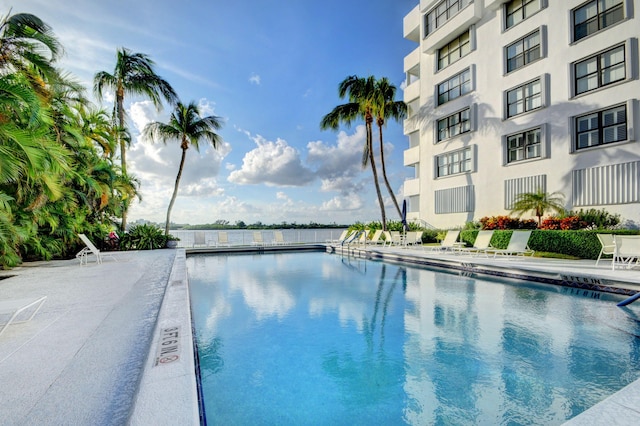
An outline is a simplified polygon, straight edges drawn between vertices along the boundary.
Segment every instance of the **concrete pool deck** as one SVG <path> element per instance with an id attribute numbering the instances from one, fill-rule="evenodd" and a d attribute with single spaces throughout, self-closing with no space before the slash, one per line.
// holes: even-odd
<path id="1" fill-rule="evenodd" d="M 0 273 L 0 289 L 0 301 L 48 296 L 41 310 L 28 322 L 9 326 L 0 338 L 0 425 L 52 424 L 97 425 L 200 424 L 195 380 L 185 252 L 205 252 L 226 251 L 207 248 L 195 250 L 160 250 L 121 253 L 99 265 L 93 263 L 80 267 L 77 260 L 28 263 L 18 268 Z M 457 270 L 462 274 L 480 273 L 515 278 L 526 276 L 586 292 L 601 288 L 621 289 L 630 295 L 640 290 L 640 274 L 637 269 L 612 271 L 610 261 L 601 262 L 597 269 L 594 261 L 572 261 L 551 259 L 498 257 L 498 259 L 435 253 L 416 248 L 351 247 L 342 254 L 420 264 Z M 636 381 L 567 423 L 573 425 L 607 424 L 630 425 L 640 424 L 640 381 Z M 266 247 L 259 250 L 266 252 L 273 248 Z"/>

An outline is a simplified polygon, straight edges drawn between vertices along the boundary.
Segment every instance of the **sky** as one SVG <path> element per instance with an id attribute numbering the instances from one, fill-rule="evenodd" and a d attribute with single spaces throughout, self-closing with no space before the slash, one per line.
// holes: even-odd
<path id="1" fill-rule="evenodd" d="M 396 98 L 402 101 L 403 58 L 418 46 L 403 38 L 403 17 L 419 3 L 415 0 L 108 0 L 0 0 L 0 14 L 30 12 L 49 24 L 64 47 L 64 55 L 57 65 L 81 83 L 95 103 L 110 112 L 113 107 L 113 93 L 107 92 L 102 100 L 93 95 L 93 77 L 98 70 L 113 73 L 117 49 L 122 48 L 149 55 L 156 65 L 155 72 L 171 84 L 183 103 L 197 102 L 203 115 L 218 115 L 225 125 L 218 133 L 224 142 L 216 149 L 202 142 L 199 152 L 189 148 L 171 221 L 177 223 L 201 224 L 219 221 L 272 224 L 285 223 L 347 224 L 381 219 L 370 167 L 363 170 L 360 164 L 365 138 L 363 122 L 335 131 L 321 131 L 319 124 L 323 116 L 347 100 L 338 98 L 337 87 L 348 75 L 386 77 L 398 88 Z M 151 121 L 167 122 L 172 108 L 166 105 L 160 112 L 145 98 L 128 97 L 124 99 L 133 140 L 127 155 L 127 170 L 140 180 L 142 201 L 131 205 L 128 221 L 143 219 L 164 224 L 178 169 L 181 152 L 178 141 L 152 142 L 141 135 L 143 127 Z M 388 180 L 401 203 L 403 182 L 407 175 L 403 162 L 403 151 L 409 146 L 401 124 L 390 121 L 383 130 Z M 388 219 L 398 220 L 389 195 L 381 181 Z"/>

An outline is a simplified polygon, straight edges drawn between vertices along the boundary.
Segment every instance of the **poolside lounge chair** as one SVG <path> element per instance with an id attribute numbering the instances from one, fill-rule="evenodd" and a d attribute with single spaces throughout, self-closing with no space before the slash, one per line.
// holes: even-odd
<path id="1" fill-rule="evenodd" d="M 340 242 L 340 245 L 349 245 L 355 241 L 356 239 L 360 237 L 363 231 L 353 231 L 345 238 Z"/>
<path id="2" fill-rule="evenodd" d="M 393 245 L 398 246 L 402 245 L 403 240 L 402 235 L 399 231 L 388 231 L 388 234 L 389 238 L 386 244 L 386 245 L 391 246 Z"/>
<path id="3" fill-rule="evenodd" d="M 21 323 L 29 321 L 33 318 L 42 306 L 48 296 L 43 296 L 38 298 L 30 298 L 0 301 L 0 316 L 4 316 L 8 315 L 10 316 L 7 322 L 3 324 L 0 324 L 0 336 L 4 332 L 9 325 Z M 22 312 L 26 311 L 31 308 L 35 308 L 28 318 L 18 320 Z"/>
<path id="4" fill-rule="evenodd" d="M 351 232 L 347 229 L 348 230 L 344 230 L 337 239 L 330 239 L 326 240 L 326 243 L 329 244 L 337 244 L 342 242 L 347 236 L 351 234 Z"/>
<path id="5" fill-rule="evenodd" d="M 359 238 L 356 240 L 351 243 L 358 244 L 363 244 L 363 245 L 368 243 L 368 239 L 370 232 L 370 230 L 364 230 L 360 232 Z"/>
<path id="6" fill-rule="evenodd" d="M 477 235 L 472 247 L 457 247 L 454 249 L 456 253 L 474 253 L 478 256 L 481 252 L 486 254 L 486 250 L 492 248 L 490 244 L 494 231 L 492 230 L 480 230 Z"/>
<path id="7" fill-rule="evenodd" d="M 422 244 L 422 239 L 423 231 L 408 231 L 406 234 L 405 241 L 405 245 L 413 245 L 413 246 Z"/>
<path id="8" fill-rule="evenodd" d="M 375 245 L 384 243 L 384 241 L 380 239 L 383 233 L 383 231 L 381 230 L 376 230 L 373 235 L 371 239 L 367 242 L 370 244 Z"/>
<path id="9" fill-rule="evenodd" d="M 254 231 L 253 234 L 253 244 L 259 246 L 263 246 L 264 244 L 263 235 L 262 237 L 262 232 L 258 231 Z"/>
<path id="10" fill-rule="evenodd" d="M 615 251 L 612 263 L 612 270 L 615 270 L 617 266 L 622 266 L 629 268 L 640 264 L 640 235 L 615 235 Z"/>
<path id="11" fill-rule="evenodd" d="M 96 264 L 101 264 L 104 257 L 111 257 L 114 261 L 118 261 L 113 255 L 106 253 L 102 252 L 87 238 L 85 234 L 77 234 L 82 241 L 87 246 L 75 255 L 80 261 L 80 265 L 88 265 L 88 255 L 96 255 Z"/>
<path id="12" fill-rule="evenodd" d="M 273 245 L 283 245 L 287 244 L 284 238 L 282 231 L 277 230 L 275 231 L 274 232 L 274 238 Z"/>
<path id="13" fill-rule="evenodd" d="M 196 231 L 194 235 L 194 241 L 193 245 L 194 247 L 197 245 L 206 246 L 206 239 L 205 232 L 200 231 Z"/>
<path id="14" fill-rule="evenodd" d="M 616 247 L 615 240 L 615 236 L 612 234 L 597 234 L 597 237 L 601 244 L 601 249 L 596 262 L 596 266 L 597 266 L 603 255 L 614 255 Z M 613 263 L 613 257 L 612 260 Z"/>
<path id="15" fill-rule="evenodd" d="M 535 252 L 528 247 L 528 242 L 532 231 L 513 231 L 506 249 L 498 249 L 492 248 L 484 250 L 482 252 L 489 254 L 493 253 L 495 258 L 498 254 L 505 255 L 533 255 Z"/>
<path id="16" fill-rule="evenodd" d="M 230 246 L 229 240 L 228 239 L 228 235 L 226 231 L 219 231 L 217 234 L 217 241 L 216 246 L 220 247 L 225 246 Z"/>
<path id="17" fill-rule="evenodd" d="M 451 251 L 460 246 L 461 245 L 457 241 L 460 231 L 458 230 L 449 230 L 439 246 L 424 246 L 434 251 Z"/>

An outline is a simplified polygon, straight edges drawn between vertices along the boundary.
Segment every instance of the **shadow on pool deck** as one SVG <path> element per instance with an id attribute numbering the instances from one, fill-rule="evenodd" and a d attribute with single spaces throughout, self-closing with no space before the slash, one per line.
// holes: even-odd
<path id="1" fill-rule="evenodd" d="M 47 300 L 41 310 L 30 322 L 10 326 L 0 338 L 0 423 L 9 425 L 48 424 L 100 425 L 111 424 L 177 424 L 198 424 L 197 401 L 193 401 L 194 390 L 181 381 L 190 364 L 186 363 L 175 372 L 175 365 L 169 369 L 155 368 L 157 351 L 164 326 L 178 321 L 177 305 L 188 305 L 187 286 L 180 285 L 180 276 L 186 270 L 184 249 L 129 252 L 119 262 L 107 261 L 101 265 L 79 266 L 76 260 L 31 263 L 2 274 L 13 276 L 0 281 L 0 301 L 47 295 Z M 485 273 L 520 278 L 528 277 L 567 286 L 589 289 L 620 289 L 628 295 L 640 290 L 640 277 L 637 270 L 610 271 L 610 262 L 604 262 L 596 269 L 594 261 L 576 261 L 530 258 L 503 258 L 491 259 L 430 253 L 420 249 L 368 247 L 342 254 L 452 268 L 462 273 Z M 640 381 L 636 381 L 586 412 L 568 422 L 572 425 L 613 424 L 640 424 Z M 181 315 L 181 330 L 190 336 L 189 316 Z M 173 293 L 181 294 L 172 305 Z"/>

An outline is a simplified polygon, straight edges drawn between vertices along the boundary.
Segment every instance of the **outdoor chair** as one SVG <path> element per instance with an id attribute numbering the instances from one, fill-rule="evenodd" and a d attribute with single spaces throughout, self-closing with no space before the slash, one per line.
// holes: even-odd
<path id="1" fill-rule="evenodd" d="M 77 234 L 82 241 L 87 246 L 75 255 L 80 261 L 80 265 L 87 265 L 89 255 L 94 255 L 96 258 L 96 263 L 101 264 L 104 257 L 111 257 L 114 261 L 118 260 L 112 255 L 101 251 L 87 238 L 85 234 Z"/>
<path id="2" fill-rule="evenodd" d="M 461 245 L 457 241 L 460 231 L 458 230 L 449 230 L 439 246 L 423 246 L 428 248 L 432 251 L 452 251 Z"/>
<path id="3" fill-rule="evenodd" d="M 612 270 L 616 270 L 616 266 L 623 266 L 626 268 L 631 268 L 632 266 L 636 266 L 640 264 L 640 235 L 617 235 L 615 238 L 615 251 L 612 263 Z"/>
<path id="4" fill-rule="evenodd" d="M 381 230 L 376 230 L 373 235 L 371 239 L 371 240 L 368 241 L 369 244 L 375 245 L 384 243 L 384 241 L 380 239 L 383 233 L 383 231 Z"/>
<path id="5" fill-rule="evenodd" d="M 456 253 L 463 253 L 474 254 L 478 255 L 484 251 L 486 255 L 486 250 L 490 249 L 492 248 L 490 244 L 494 231 L 492 230 L 480 230 L 477 235 L 472 247 L 456 247 L 455 250 Z"/>
<path id="6" fill-rule="evenodd" d="M 532 231 L 513 231 L 506 249 L 499 249 L 491 248 L 482 251 L 488 254 L 492 252 L 495 258 L 498 254 L 507 256 L 508 255 L 533 255 L 535 252 L 528 247 L 528 242 Z"/>
<path id="7" fill-rule="evenodd" d="M 274 238 L 273 245 L 285 245 L 286 243 L 282 231 L 277 230 L 275 231 L 274 232 Z"/>
<path id="8" fill-rule="evenodd" d="M 196 231 L 194 235 L 194 241 L 193 246 L 206 246 L 206 237 L 205 232 L 200 231 Z"/>
<path id="9" fill-rule="evenodd" d="M 336 244 L 340 243 L 345 240 L 350 233 L 350 231 L 348 230 L 344 230 L 337 239 L 330 239 L 326 240 L 326 243 L 329 244 Z"/>
<path id="10" fill-rule="evenodd" d="M 230 246 L 230 244 L 228 238 L 228 233 L 225 231 L 219 231 L 217 234 L 217 241 L 216 246 L 221 247 L 226 246 Z"/>
<path id="11" fill-rule="evenodd" d="M 615 255 L 616 244 L 615 243 L 615 236 L 612 234 L 597 234 L 597 237 L 601 244 L 601 249 L 596 262 L 596 266 L 597 266 L 603 255 L 611 255 L 611 256 Z M 613 257 L 612 260 L 613 263 Z"/>
<path id="12" fill-rule="evenodd" d="M 258 231 L 254 231 L 253 234 L 253 244 L 257 246 L 263 246 L 264 244 L 263 235 L 262 237 L 262 232 Z"/>
<path id="13" fill-rule="evenodd" d="M 8 315 L 9 317 L 8 321 L 4 324 L 0 324 L 0 334 L 1 336 L 9 325 L 21 323 L 29 321 L 33 318 L 40 309 L 48 296 L 43 296 L 35 299 L 30 298 L 0 301 L 0 317 Z M 34 308 L 30 315 L 25 319 L 20 319 L 20 314 L 31 309 L 29 308 Z"/>

